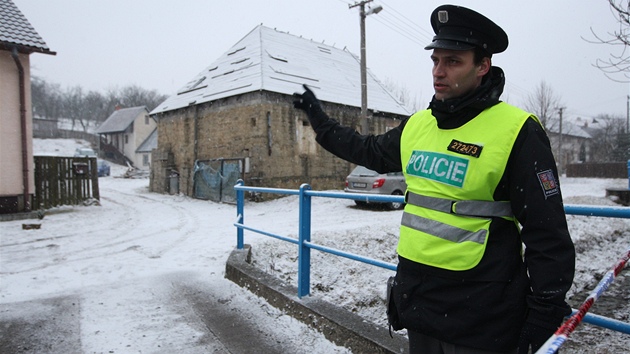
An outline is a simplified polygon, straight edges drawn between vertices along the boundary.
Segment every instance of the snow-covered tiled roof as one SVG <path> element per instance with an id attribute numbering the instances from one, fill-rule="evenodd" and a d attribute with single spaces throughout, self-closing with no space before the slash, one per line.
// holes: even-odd
<path id="1" fill-rule="evenodd" d="M 591 134 L 581 126 L 573 122 L 569 121 L 565 121 L 563 124 L 562 135 L 588 139 L 592 138 Z M 547 128 L 549 133 L 559 134 L 560 130 L 558 124 L 556 124 L 551 127 Z"/>
<path id="2" fill-rule="evenodd" d="M 102 134 L 122 132 L 126 130 L 129 126 L 140 114 L 145 113 L 149 113 L 145 106 L 140 106 L 136 107 L 119 109 L 115 111 L 101 124 L 96 131 L 97 134 Z"/>
<path id="3" fill-rule="evenodd" d="M 17 7 L 11 0 L 0 0 L 0 47 L 9 48 L 13 46 L 19 46 L 22 52 L 26 49 L 31 52 L 40 52 L 49 54 L 53 54 L 44 41 Z"/>
<path id="4" fill-rule="evenodd" d="M 355 107 L 361 107 L 360 58 L 348 51 L 259 25 L 224 54 L 151 112 L 153 114 L 175 110 L 180 108 L 241 94 L 260 90 L 290 95 L 296 92 L 303 92 L 302 83 L 310 86 L 320 100 Z M 368 108 L 375 111 L 406 115 L 410 114 L 404 106 L 396 100 L 368 70 Z"/>

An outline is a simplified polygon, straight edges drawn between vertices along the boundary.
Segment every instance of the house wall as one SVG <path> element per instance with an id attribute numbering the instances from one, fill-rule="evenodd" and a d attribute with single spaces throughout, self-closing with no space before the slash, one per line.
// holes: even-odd
<path id="1" fill-rule="evenodd" d="M 125 153 L 127 157 L 128 156 L 133 157 L 134 162 L 134 166 L 141 169 L 149 169 L 150 165 L 150 157 L 147 165 L 143 160 L 143 156 L 147 153 L 137 153 L 136 150 L 147 138 L 153 131 L 157 125 L 154 119 L 149 116 L 148 112 L 138 116 L 134 121 L 133 126 L 134 124 L 133 141 L 133 146 L 128 148 L 133 151 L 129 154 Z"/>
<path id="2" fill-rule="evenodd" d="M 562 135 L 562 147 L 560 150 L 560 145 L 559 134 L 555 133 L 548 133 L 552 150 L 560 171 L 562 173 L 566 172 L 567 165 L 574 163 L 592 162 L 590 144 L 590 139 L 571 135 Z M 581 150 L 584 149 L 583 157 L 581 155 Z"/>
<path id="3" fill-rule="evenodd" d="M 155 161 L 152 166 L 152 191 L 166 191 L 164 184 L 172 168 L 180 174 L 179 191 L 192 195 L 192 170 L 195 160 L 205 160 L 221 158 L 250 158 L 250 171 L 245 176 L 245 184 L 279 188 L 297 188 L 303 183 L 309 183 L 315 189 L 343 189 L 345 178 L 352 168 L 351 164 L 334 156 L 315 143 L 315 136 L 304 113 L 293 108 L 292 97 L 263 91 L 236 96 L 157 115 L 158 137 L 158 155 L 161 162 Z M 325 104 L 324 109 L 344 125 L 355 126 L 360 112 L 359 108 Z M 384 118 L 372 118 L 372 132 L 380 133 L 399 124 L 399 120 Z M 198 143 L 195 150 L 195 139 Z"/>
<path id="4" fill-rule="evenodd" d="M 119 139 L 120 149 L 126 157 L 127 157 L 131 160 L 133 165 L 136 166 L 135 153 L 136 146 L 135 143 L 135 135 L 136 137 L 135 128 L 135 120 L 127 129 L 125 132 L 119 135 Z"/>
<path id="5" fill-rule="evenodd" d="M 23 210 L 23 192 L 22 140 L 20 114 L 20 99 L 19 78 L 17 66 L 9 51 L 0 50 L 0 199 L 0 208 L 4 208 L 5 202 L 15 200 L 22 205 L 17 207 L 18 211 Z M 32 145 L 32 121 L 30 79 L 30 59 L 28 54 L 19 54 L 19 59 L 25 71 L 26 117 L 27 154 L 29 163 L 27 167 L 29 180 L 28 193 L 32 195 L 34 188 L 34 179 Z"/>

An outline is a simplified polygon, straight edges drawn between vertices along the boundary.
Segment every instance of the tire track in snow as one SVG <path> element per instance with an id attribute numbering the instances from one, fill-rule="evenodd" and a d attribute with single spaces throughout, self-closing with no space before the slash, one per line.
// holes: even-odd
<path id="1" fill-rule="evenodd" d="M 199 230 L 199 220 L 194 213 L 179 205 L 164 202 L 169 197 L 157 198 L 105 188 L 102 193 L 111 195 L 101 197 L 102 201 L 112 204 L 114 208 L 118 208 L 117 219 L 94 222 L 94 230 L 91 226 L 88 234 L 84 231 L 78 231 L 56 237 L 8 243 L 1 246 L 2 256 L 10 266 L 10 258 L 28 257 L 35 260 L 35 265 L 25 269 L 12 269 L 4 266 L 0 274 L 14 274 L 43 269 L 54 266 L 98 258 L 107 257 L 133 250 L 149 258 L 159 258 Z M 158 220 L 166 226 L 156 231 L 153 209 L 160 207 L 160 215 L 172 215 L 167 219 Z M 72 242 L 77 237 L 90 237 L 92 242 L 87 247 L 75 248 L 80 244 L 86 245 L 86 241 Z M 25 244 L 32 244 L 32 247 L 24 247 Z M 19 265 L 25 262 L 14 262 Z M 69 229 L 76 229 L 69 225 Z"/>

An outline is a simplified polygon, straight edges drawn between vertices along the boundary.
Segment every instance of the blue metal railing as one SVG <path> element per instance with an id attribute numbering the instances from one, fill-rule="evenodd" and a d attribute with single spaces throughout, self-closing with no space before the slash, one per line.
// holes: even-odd
<path id="1" fill-rule="evenodd" d="M 235 186 L 237 201 L 237 222 L 233 224 L 237 229 L 237 249 L 244 249 L 244 230 L 246 230 L 298 245 L 298 297 L 303 297 L 310 294 L 310 250 L 313 249 L 391 270 L 396 272 L 397 265 L 313 243 L 311 241 L 311 197 L 319 197 L 358 200 L 368 202 L 404 202 L 404 196 L 382 195 L 335 192 L 313 191 L 308 184 L 302 184 L 298 190 L 245 186 L 243 181 L 239 180 Z M 257 193 L 268 193 L 284 195 L 297 195 L 299 199 L 299 224 L 298 239 L 272 233 L 245 225 L 244 208 L 245 200 L 244 195 L 245 191 Z M 630 218 L 630 208 L 580 205 L 565 205 L 565 213 L 576 215 L 622 218 Z M 630 324 L 620 321 L 587 313 L 582 321 L 623 333 L 630 334 Z"/>

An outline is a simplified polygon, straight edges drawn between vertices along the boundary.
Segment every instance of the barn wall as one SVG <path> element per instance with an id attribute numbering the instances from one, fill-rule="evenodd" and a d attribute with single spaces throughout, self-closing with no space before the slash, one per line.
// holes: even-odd
<path id="1" fill-rule="evenodd" d="M 304 113 L 292 107 L 292 97 L 263 91 L 236 96 L 157 115 L 158 125 L 158 148 L 153 159 L 152 190 L 165 192 L 169 172 L 174 169 L 180 174 L 179 190 L 190 196 L 192 192 L 192 172 L 195 160 L 205 160 L 223 158 L 249 158 L 250 170 L 245 176 L 245 184 L 279 188 L 297 188 L 303 183 L 310 183 L 314 189 L 342 189 L 347 175 L 353 166 L 327 152 L 315 142 L 315 136 Z M 361 109 L 330 104 L 323 108 L 344 125 L 355 126 Z M 373 118 L 371 130 L 379 134 L 396 125 L 401 121 L 387 118 Z M 195 150 L 195 136 L 199 142 Z"/>

